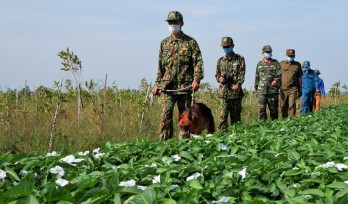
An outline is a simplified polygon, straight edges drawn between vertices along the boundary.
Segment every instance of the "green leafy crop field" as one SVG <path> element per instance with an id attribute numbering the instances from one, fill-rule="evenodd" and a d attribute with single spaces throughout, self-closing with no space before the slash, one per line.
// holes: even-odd
<path id="1" fill-rule="evenodd" d="M 45 155 L 3 154 L 0 158 L 0 203 L 165 203 L 169 204 L 180 203 L 342 203 L 348 203 L 348 104 L 333 105 L 314 113 L 284 120 L 236 126 L 232 126 L 226 135 L 219 134 L 194 137 L 188 140 L 174 139 L 166 142 L 154 141 L 129 142 L 116 144 L 107 143 L 103 148 L 65 155 L 54 152 Z"/>

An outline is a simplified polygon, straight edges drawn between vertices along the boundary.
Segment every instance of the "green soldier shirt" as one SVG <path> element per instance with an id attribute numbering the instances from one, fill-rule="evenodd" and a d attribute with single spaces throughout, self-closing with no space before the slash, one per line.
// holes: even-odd
<path id="1" fill-rule="evenodd" d="M 171 89 L 175 90 L 184 88 L 192 84 L 193 80 L 197 81 L 199 84 L 201 79 L 203 79 L 204 75 L 203 61 L 200 49 L 195 39 L 183 33 L 182 33 L 181 37 L 176 40 L 171 36 L 164 39 L 161 43 L 159 53 L 158 70 L 157 72 L 156 85 L 161 88 L 166 89 Z"/>
<path id="2" fill-rule="evenodd" d="M 299 79 L 300 78 L 302 77 L 302 72 L 301 65 L 300 63 L 296 61 L 292 62 L 292 63 L 287 60 L 285 60 L 280 63 L 281 71 L 281 89 L 284 90 L 289 90 L 293 88 L 297 88 L 298 89 L 300 88 Z"/>
<path id="3" fill-rule="evenodd" d="M 234 53 L 230 59 L 227 54 L 226 55 L 218 59 L 217 63 L 216 74 L 215 76 L 217 81 L 220 83 L 219 87 L 219 91 L 218 93 L 220 97 L 227 98 L 236 98 L 241 96 L 241 93 L 242 89 L 240 88 L 239 90 L 235 91 L 231 88 L 237 84 L 241 87 L 241 86 L 244 82 L 245 78 L 245 61 L 243 56 Z M 219 80 L 220 76 L 225 78 L 225 82 L 221 84 Z"/>
<path id="4" fill-rule="evenodd" d="M 270 63 L 266 62 L 265 60 L 261 61 L 257 64 L 255 78 L 255 90 L 256 90 L 258 94 L 277 94 L 279 93 L 279 89 L 281 73 L 280 65 L 278 61 L 272 58 Z M 276 80 L 278 84 L 276 85 L 278 86 L 272 86 L 271 84 L 273 80 Z"/>

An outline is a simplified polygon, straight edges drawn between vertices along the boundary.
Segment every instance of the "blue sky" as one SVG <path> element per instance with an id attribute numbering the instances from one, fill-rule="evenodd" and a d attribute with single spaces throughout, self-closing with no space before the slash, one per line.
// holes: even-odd
<path id="1" fill-rule="evenodd" d="M 85 0 L 65 0 L 55 1 L 39 0 L 23 1 L 13 0 L 11 1 L 2 1 L 0 5 L 0 89 L 15 88 L 23 88 L 26 80 L 31 89 L 41 85 L 52 87 L 54 82 L 63 79 L 73 79 L 69 73 L 61 71 L 60 59 L 56 54 L 67 47 L 80 57 L 83 66 L 82 79 L 86 81 L 91 79 L 101 82 L 108 73 L 108 86 L 113 82 L 120 88 L 138 88 L 142 78 L 146 78 L 148 82 L 154 82 L 156 76 L 159 45 L 161 40 L 170 35 L 165 19 L 170 10 L 178 10 L 183 14 L 185 24 L 182 31 L 196 39 L 202 51 L 205 73 L 205 77 L 202 82 L 208 82 L 215 87 L 219 84 L 215 81 L 216 62 L 224 53 L 220 46 L 221 36 L 231 36 L 235 44 L 235 52 L 244 56 L 246 61 L 246 79 L 243 87 L 249 89 L 253 87 L 256 64 L 261 60 L 261 48 L 268 43 L 274 49 L 273 58 L 284 61 L 286 48 L 296 49 L 296 60 L 302 63 L 306 60 L 311 61 L 312 68 L 319 69 L 326 85 L 326 91 L 335 82 L 348 83 L 348 66 L 345 60 L 348 56 L 348 1 L 344 0 L 325 1 L 321 0 L 245 0 L 241 1 L 229 0 L 180 0 L 176 1 L 134 0 L 121 1 L 117 0 L 103 0 L 99 1 Z"/>

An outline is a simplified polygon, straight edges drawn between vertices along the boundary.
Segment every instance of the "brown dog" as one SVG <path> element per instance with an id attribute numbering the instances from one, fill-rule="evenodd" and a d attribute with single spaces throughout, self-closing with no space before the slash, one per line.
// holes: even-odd
<path id="1" fill-rule="evenodd" d="M 201 134 L 203 130 L 207 129 L 207 133 L 211 133 L 215 132 L 215 128 L 214 119 L 210 108 L 208 108 L 205 104 L 201 103 L 194 103 L 192 107 L 188 108 L 180 114 L 178 123 L 180 128 L 179 132 L 179 136 L 181 136 L 185 138 L 189 138 L 190 134 L 194 134 L 199 135 Z"/>

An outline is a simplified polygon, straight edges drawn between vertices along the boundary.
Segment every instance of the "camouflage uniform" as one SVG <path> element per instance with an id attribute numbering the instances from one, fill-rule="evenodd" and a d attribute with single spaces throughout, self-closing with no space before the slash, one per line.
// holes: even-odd
<path id="1" fill-rule="evenodd" d="M 281 78 L 280 101 L 280 105 L 282 118 L 286 118 L 290 113 L 290 116 L 295 117 L 296 113 L 296 102 L 297 98 L 301 96 L 302 92 L 301 85 L 302 81 L 301 76 L 302 78 L 302 72 L 301 65 L 299 62 L 295 61 L 289 62 L 291 61 L 285 60 L 281 62 L 280 61 L 281 73 Z M 295 56 L 295 50 L 293 49 L 288 49 L 285 54 L 289 57 Z"/>
<path id="2" fill-rule="evenodd" d="M 268 64 L 265 60 L 259 61 L 256 68 L 255 83 L 255 90 L 258 95 L 259 117 L 259 121 L 263 121 L 267 120 L 267 115 L 266 110 L 267 104 L 270 111 L 270 116 L 271 120 L 278 119 L 278 110 L 279 94 L 280 78 L 281 74 L 280 65 L 278 61 L 274 59 L 269 59 L 272 61 Z M 277 81 L 277 86 L 272 86 L 271 84 L 273 80 Z M 269 47 L 271 50 L 270 46 Z"/>
<path id="3" fill-rule="evenodd" d="M 204 76 L 203 62 L 200 49 L 195 39 L 181 32 L 180 38 L 176 40 L 171 35 L 163 40 L 160 45 L 158 67 L 156 82 L 156 86 L 163 90 L 176 90 L 185 88 L 191 85 L 194 80 L 199 83 Z M 172 121 L 174 105 L 178 103 L 179 115 L 187 107 L 189 107 L 191 103 L 191 91 L 187 92 L 164 92 L 162 99 L 162 112 L 160 126 L 160 139 L 165 140 L 172 138 L 173 134 L 173 121 Z M 176 11 L 169 12 L 167 21 L 172 20 L 182 20 L 182 15 Z"/>
<path id="4" fill-rule="evenodd" d="M 245 78 L 245 62 L 244 57 L 235 53 L 231 54 L 227 54 L 222 57 L 218 59 L 217 63 L 216 76 L 215 74 L 216 79 L 220 84 L 218 93 L 220 98 L 222 98 L 220 106 L 220 120 L 219 129 L 224 132 L 227 130 L 228 124 L 228 115 L 230 115 L 231 124 L 241 121 L 242 101 L 243 92 L 241 86 L 244 82 Z M 233 44 L 232 38 L 228 37 L 223 37 L 221 46 L 228 46 Z M 233 90 L 232 87 L 238 84 L 240 89 L 236 90 Z M 222 77 L 225 79 L 225 83 L 220 83 L 219 78 Z"/>

